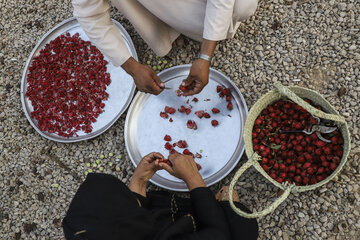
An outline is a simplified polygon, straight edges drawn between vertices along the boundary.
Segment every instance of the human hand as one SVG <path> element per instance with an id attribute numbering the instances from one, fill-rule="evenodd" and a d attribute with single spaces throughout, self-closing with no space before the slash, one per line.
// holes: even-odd
<path id="1" fill-rule="evenodd" d="M 181 85 L 186 87 L 186 90 L 182 91 L 184 96 L 188 96 L 196 94 L 201 92 L 202 90 L 207 84 L 209 80 L 209 74 L 210 62 L 202 59 L 198 59 L 192 64 L 188 77 L 184 80 Z"/>
<path id="2" fill-rule="evenodd" d="M 125 71 L 132 76 L 137 87 L 139 91 L 149 93 L 156 95 L 160 94 L 163 90 L 165 86 L 164 84 L 157 75 L 155 71 L 149 67 L 149 66 L 138 63 L 134 58 L 130 57 L 122 66 Z"/>
<path id="3" fill-rule="evenodd" d="M 170 154 L 172 155 L 169 155 L 168 159 L 171 164 L 170 166 L 169 164 L 162 162 L 158 163 L 160 167 L 167 171 L 168 172 L 172 175 L 183 180 L 187 185 L 190 191 L 195 188 L 197 187 L 201 187 L 206 186 L 199 172 L 196 164 L 193 157 L 192 157 L 188 155 L 174 154 Z"/>
<path id="4" fill-rule="evenodd" d="M 136 168 L 132 177 L 130 181 L 129 188 L 131 191 L 135 192 L 144 196 L 146 196 L 146 185 L 147 183 L 155 173 L 157 171 L 163 168 L 159 165 L 159 159 L 163 159 L 164 158 L 161 154 L 156 152 L 152 152 L 144 157 L 143 158 L 140 162 Z"/>

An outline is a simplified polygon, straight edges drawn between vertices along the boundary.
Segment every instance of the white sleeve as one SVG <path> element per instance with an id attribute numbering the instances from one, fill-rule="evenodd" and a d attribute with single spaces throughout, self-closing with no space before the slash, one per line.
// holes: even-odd
<path id="1" fill-rule="evenodd" d="M 72 2 L 74 9 L 73 13 L 79 22 L 81 26 L 92 43 L 107 57 L 108 57 L 114 66 L 119 66 L 123 64 L 131 55 L 122 37 L 120 32 L 116 26 L 111 20 L 110 15 L 110 6 L 107 0 L 72 0 Z"/>
<path id="2" fill-rule="evenodd" d="M 209 40 L 217 41 L 225 39 L 231 23 L 232 19 L 235 0 L 207 0 L 206 7 L 204 26 L 203 38 Z"/>

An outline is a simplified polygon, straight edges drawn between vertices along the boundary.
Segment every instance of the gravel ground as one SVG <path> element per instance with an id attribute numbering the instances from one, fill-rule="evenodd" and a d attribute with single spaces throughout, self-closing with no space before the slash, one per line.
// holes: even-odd
<path id="1" fill-rule="evenodd" d="M 234 39 L 221 42 L 217 47 L 213 67 L 225 73 L 237 84 L 244 96 L 249 108 L 264 94 L 273 88 L 271 83 L 277 79 L 287 85 L 299 85 L 314 89 L 324 95 L 347 120 L 350 128 L 353 149 L 343 170 L 333 181 L 316 190 L 292 195 L 274 213 L 259 219 L 260 239 L 360 239 L 360 168 L 358 163 L 360 156 L 360 113 L 359 108 L 360 86 L 360 0 L 339 1 L 303 0 L 262 0 L 254 17 L 242 24 Z M 22 110 L 20 99 L 20 81 L 27 57 L 39 39 L 53 26 L 72 16 L 71 1 L 18 0 L 12 1 L 0 0 L 0 72 L 0 200 L 0 239 L 63 239 L 61 223 L 70 201 L 88 169 L 86 163 L 94 163 L 102 154 L 106 156 L 101 162 L 107 172 L 114 174 L 127 184 L 134 169 L 125 150 L 123 131 L 125 115 L 108 131 L 95 139 L 75 144 L 60 144 L 42 138 L 29 124 Z M 255 210 L 260 210 L 277 197 L 277 189 L 266 182 L 264 178 L 253 170 L 248 170 L 236 186 L 242 202 Z M 130 34 L 138 51 L 140 62 L 156 61 L 155 56 L 130 25 L 120 14 L 113 11 L 112 17 L 121 22 Z M 174 48 L 166 59 L 174 65 L 190 63 L 199 49 L 199 44 L 186 39 L 183 48 Z M 215 191 L 232 179 L 234 172 L 211 188 Z M 244 157 L 238 166 L 244 162 Z M 109 153 L 115 154 L 110 158 Z"/>

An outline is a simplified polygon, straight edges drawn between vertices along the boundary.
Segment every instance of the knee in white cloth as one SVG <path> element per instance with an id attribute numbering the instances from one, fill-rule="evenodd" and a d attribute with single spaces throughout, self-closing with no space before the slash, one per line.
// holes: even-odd
<path id="1" fill-rule="evenodd" d="M 258 2 L 258 0 L 236 0 L 235 3 L 234 8 L 234 12 L 233 14 L 235 21 L 244 20 L 252 16 L 255 12 L 257 8 Z"/>

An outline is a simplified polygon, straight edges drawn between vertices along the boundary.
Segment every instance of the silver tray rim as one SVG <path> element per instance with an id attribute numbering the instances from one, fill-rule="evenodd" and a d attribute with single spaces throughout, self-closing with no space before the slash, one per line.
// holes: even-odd
<path id="1" fill-rule="evenodd" d="M 75 17 L 71 17 L 61 22 L 48 31 L 37 43 L 33 49 L 26 62 L 23 72 L 20 89 L 20 96 L 22 107 L 28 121 L 37 132 L 43 137 L 56 142 L 65 143 L 71 143 L 83 141 L 91 139 L 96 137 L 107 131 L 121 116 L 125 112 L 129 106 L 133 98 L 136 87 L 133 83 L 130 95 L 123 108 L 110 123 L 101 128 L 96 131 L 86 135 L 78 137 L 73 137 L 67 138 L 59 136 L 55 134 L 46 133 L 42 131 L 38 128 L 36 123 L 34 122 L 26 108 L 25 99 L 27 74 L 29 66 L 33 58 L 35 53 L 43 42 L 47 40 L 47 38 L 51 36 L 54 31 L 61 29 L 62 26 L 69 24 L 73 21 L 77 24 L 78 22 Z M 125 41 L 128 43 L 132 57 L 138 61 L 138 58 L 136 50 L 130 36 L 123 26 L 118 22 L 113 19 L 112 20 L 120 31 L 123 36 Z"/>
<path id="2" fill-rule="evenodd" d="M 245 151 L 245 145 L 243 137 L 244 133 L 243 127 L 244 127 L 246 119 L 248 115 L 248 108 L 244 98 L 239 89 L 231 79 L 229 79 L 226 75 L 215 69 L 210 68 L 210 75 L 212 71 L 213 73 L 218 74 L 228 82 L 237 93 L 240 97 L 239 101 L 243 104 L 244 108 L 243 116 L 244 120 L 242 128 L 242 133 L 240 141 L 240 149 L 237 148 L 233 155 L 238 151 L 238 158 L 232 161 L 231 167 L 228 167 L 226 171 L 221 171 L 224 169 L 221 169 L 213 174 L 211 177 L 204 179 L 205 183 L 208 187 L 217 183 L 226 177 L 237 165 L 243 155 Z M 129 157 L 135 168 L 137 167 L 137 164 L 132 154 L 131 154 L 128 137 L 129 125 L 131 120 L 130 118 L 137 102 L 138 101 L 144 98 L 148 98 L 150 94 L 141 92 L 139 91 L 135 96 L 128 110 L 125 122 L 124 131 L 124 136 L 126 148 Z M 162 188 L 172 191 L 183 192 L 188 192 L 185 182 L 181 184 L 181 188 L 177 187 L 171 187 L 167 185 L 163 184 L 157 182 L 158 179 L 165 179 L 159 176 L 155 172 L 155 175 L 149 181 L 155 185 Z M 190 64 L 184 64 L 182 65 L 178 65 L 164 70 L 158 74 L 159 77 L 162 81 L 167 82 L 167 80 L 163 80 L 162 76 L 172 71 L 183 68 L 189 71 L 192 65 Z M 215 177 L 219 172 L 223 172 L 221 176 Z M 228 166 L 231 159 L 223 167 Z"/>

